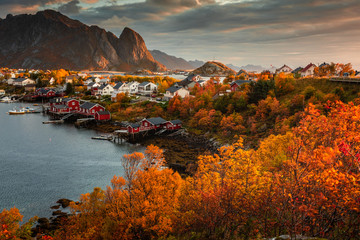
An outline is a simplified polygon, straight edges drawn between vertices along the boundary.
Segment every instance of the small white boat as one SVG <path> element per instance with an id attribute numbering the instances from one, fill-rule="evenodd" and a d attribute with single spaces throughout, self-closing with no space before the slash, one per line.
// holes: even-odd
<path id="1" fill-rule="evenodd" d="M 15 101 L 13 100 L 12 99 L 8 97 L 3 97 L 5 98 L 0 99 L 0 102 L 7 103 L 11 103 Z"/>

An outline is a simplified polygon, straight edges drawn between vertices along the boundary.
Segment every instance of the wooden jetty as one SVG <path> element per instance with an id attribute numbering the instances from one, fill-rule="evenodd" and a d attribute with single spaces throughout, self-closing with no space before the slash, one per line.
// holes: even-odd
<path id="1" fill-rule="evenodd" d="M 41 123 L 46 124 L 59 124 L 64 123 L 64 120 L 51 120 L 49 121 L 44 121 Z"/>

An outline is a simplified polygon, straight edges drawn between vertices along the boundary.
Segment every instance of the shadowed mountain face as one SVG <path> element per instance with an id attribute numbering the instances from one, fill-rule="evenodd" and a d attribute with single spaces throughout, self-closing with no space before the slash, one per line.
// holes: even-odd
<path id="1" fill-rule="evenodd" d="M 71 19 L 58 12 L 51 10 L 45 10 L 32 15 L 28 15 L 24 14 L 15 16 L 9 15 L 4 19 L 0 20 L 0 66 L 16 68 L 32 68 L 49 69 L 64 68 L 78 70 L 88 69 L 91 70 L 108 70 L 131 71 L 146 69 L 153 71 L 162 71 L 166 70 L 165 66 L 154 60 L 147 48 L 144 41 L 141 36 L 130 28 L 125 28 L 119 38 L 112 33 L 100 28 L 96 26 L 88 26 L 76 20 Z"/>

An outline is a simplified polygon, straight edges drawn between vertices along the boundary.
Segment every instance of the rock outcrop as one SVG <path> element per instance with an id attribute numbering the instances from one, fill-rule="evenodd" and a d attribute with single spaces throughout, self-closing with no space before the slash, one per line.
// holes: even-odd
<path id="1" fill-rule="evenodd" d="M 192 72 L 192 74 L 206 76 L 222 76 L 235 75 L 236 73 L 235 71 L 226 66 L 226 65 L 219 62 L 214 61 L 210 61 L 208 62 L 207 62 L 202 66 L 196 69 Z"/>
<path id="2" fill-rule="evenodd" d="M 58 12 L 51 10 L 45 10 L 32 15 L 24 14 L 15 16 L 9 15 L 0 21 L 0 66 L 16 68 L 30 68 L 49 69 L 64 68 L 76 70 L 108 70 L 131 71 L 146 69 L 153 71 L 163 71 L 167 68 L 155 60 L 148 50 L 142 37 L 130 28 L 125 28 L 119 38 L 112 33 L 100 28 L 96 26 L 88 26 L 76 20 L 71 19 Z"/>

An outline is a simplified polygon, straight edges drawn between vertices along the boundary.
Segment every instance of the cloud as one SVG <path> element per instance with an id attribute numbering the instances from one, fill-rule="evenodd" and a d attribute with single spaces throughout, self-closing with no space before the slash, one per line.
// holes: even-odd
<path id="1" fill-rule="evenodd" d="M 101 22 L 101 23 L 99 24 L 108 30 L 119 28 L 127 26 L 130 26 L 131 24 L 134 20 L 130 18 L 124 16 L 120 18 L 118 16 L 114 15 L 114 16 Z"/>
<path id="2" fill-rule="evenodd" d="M 79 5 L 79 0 L 73 0 L 60 6 L 58 9 L 61 13 L 66 14 L 78 14 L 81 8 Z"/>
<path id="3" fill-rule="evenodd" d="M 81 0 L 81 2 L 89 4 L 93 4 L 99 2 L 99 0 Z"/>

